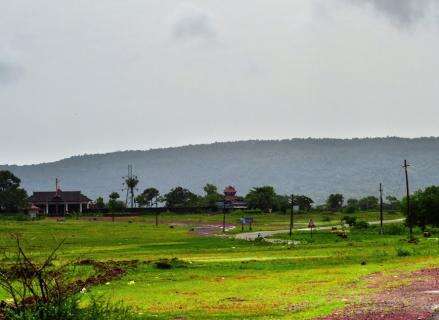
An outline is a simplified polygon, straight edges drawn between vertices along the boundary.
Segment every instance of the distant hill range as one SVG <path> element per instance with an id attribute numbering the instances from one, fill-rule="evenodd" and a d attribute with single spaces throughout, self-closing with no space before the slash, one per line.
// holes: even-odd
<path id="1" fill-rule="evenodd" d="M 50 163 L 20 166 L 0 165 L 0 170 L 9 169 L 22 179 L 23 185 L 29 193 L 36 191 L 53 190 L 56 177 L 60 178 L 62 190 L 82 190 L 84 194 L 94 199 L 99 196 L 106 196 L 113 191 L 122 192 L 122 178 L 127 172 L 127 166 L 131 164 L 140 181 L 139 190 L 152 186 L 156 187 L 163 193 L 174 187 L 180 185 L 200 194 L 205 183 L 214 183 L 221 190 L 228 185 L 234 185 L 240 195 L 246 194 L 249 189 L 255 186 L 273 185 L 280 194 L 302 194 L 310 196 L 319 203 L 323 202 L 330 193 L 343 193 L 346 198 L 377 194 L 378 184 L 383 183 L 386 195 L 402 196 L 404 189 L 403 171 L 401 167 L 403 160 L 407 159 L 412 166 L 410 170 L 410 178 L 413 190 L 433 184 L 439 185 L 439 138 L 423 138 L 409 139 L 392 137 L 388 138 L 343 139 L 298 139 L 271 141 L 246 141 L 218 143 L 141 151 L 127 151 L 102 154 L 77 156 Z"/>

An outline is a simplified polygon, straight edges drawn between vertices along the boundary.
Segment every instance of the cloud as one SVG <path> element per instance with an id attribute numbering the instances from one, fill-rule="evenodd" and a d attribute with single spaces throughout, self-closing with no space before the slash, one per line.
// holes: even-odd
<path id="1" fill-rule="evenodd" d="M 438 8 L 436 2 L 438 0 L 346 0 L 359 5 L 370 5 L 377 11 L 381 13 L 393 22 L 399 26 L 410 26 L 416 24 L 428 14 L 432 10 Z"/>
<path id="2" fill-rule="evenodd" d="M 187 41 L 192 40 L 211 40 L 217 38 L 217 31 L 212 16 L 199 8 L 191 6 L 185 5 L 179 7 L 171 19 L 172 33 L 172 37 L 177 40 Z"/>
<path id="3" fill-rule="evenodd" d="M 0 84 L 8 84 L 17 80 L 20 76 L 21 75 L 22 71 L 20 67 L 12 63 L 2 62 L 0 60 Z"/>

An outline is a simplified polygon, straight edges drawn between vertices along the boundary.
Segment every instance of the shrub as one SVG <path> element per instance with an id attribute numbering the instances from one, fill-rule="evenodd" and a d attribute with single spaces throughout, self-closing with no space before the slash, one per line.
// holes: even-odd
<path id="1" fill-rule="evenodd" d="M 397 256 L 400 257 L 404 257 L 409 256 L 411 255 L 411 251 L 407 249 L 402 247 L 398 247 L 396 250 L 397 252 Z"/>
<path id="2" fill-rule="evenodd" d="M 355 207 L 348 207 L 350 206 L 347 207 L 343 209 L 343 213 L 352 214 L 356 212 L 357 211 Z"/>
<path id="3" fill-rule="evenodd" d="M 352 216 L 345 216 L 341 219 L 343 223 L 343 221 L 350 226 L 354 226 L 356 223 L 357 218 Z"/>
<path id="4" fill-rule="evenodd" d="M 173 258 L 171 259 L 161 259 L 155 262 L 154 265 L 157 269 L 164 269 L 162 270 L 177 268 L 183 268 L 187 267 L 187 262 L 184 261 L 177 258 Z"/>
<path id="5" fill-rule="evenodd" d="M 384 224 L 383 226 L 383 230 L 384 234 L 391 235 L 402 235 L 407 233 L 407 231 L 404 225 L 402 224 Z"/>
<path id="6" fill-rule="evenodd" d="M 361 229 L 367 229 L 369 227 L 369 223 L 365 221 L 360 221 L 356 222 L 354 226 L 356 227 L 354 228 Z"/>
<path id="7" fill-rule="evenodd" d="M 61 304 L 45 303 L 40 303 L 23 308 L 6 307 L 4 311 L 5 313 L 5 319 L 14 320 L 57 320 L 61 319 L 66 320 L 136 320 L 141 318 L 130 308 L 125 307 L 121 304 L 112 304 L 106 301 L 92 297 L 89 305 L 83 308 L 79 307 L 80 301 L 79 295 L 74 295 L 65 300 Z"/>
<path id="8" fill-rule="evenodd" d="M 327 222 L 331 221 L 331 217 L 327 215 L 323 215 L 325 216 L 322 216 L 322 220 L 323 222 Z"/>

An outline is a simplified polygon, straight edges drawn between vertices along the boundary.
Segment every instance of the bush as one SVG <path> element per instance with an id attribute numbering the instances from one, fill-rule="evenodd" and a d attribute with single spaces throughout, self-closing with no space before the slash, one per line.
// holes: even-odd
<path id="1" fill-rule="evenodd" d="M 383 230 L 384 234 L 389 235 L 403 235 L 407 233 L 407 231 L 404 225 L 402 224 L 384 224 L 383 226 Z"/>
<path id="2" fill-rule="evenodd" d="M 343 221 L 350 226 L 354 226 L 356 223 L 357 218 L 352 216 L 345 216 L 341 219 L 343 223 Z"/>
<path id="3" fill-rule="evenodd" d="M 5 319 L 14 320 L 57 320 L 61 319 L 66 320 L 136 320 L 141 318 L 130 308 L 125 307 L 121 304 L 112 304 L 101 299 L 97 299 L 92 297 L 89 305 L 83 308 L 79 307 L 80 299 L 79 295 L 74 295 L 65 300 L 61 304 L 45 303 L 40 303 L 24 308 L 16 308 L 9 306 L 5 308 Z"/>
<path id="4" fill-rule="evenodd" d="M 187 262 L 184 261 L 177 258 L 173 258 L 171 259 L 161 259 L 155 262 L 154 265 L 157 269 L 164 269 L 162 270 L 177 268 L 183 268 L 187 267 Z"/>
<path id="5" fill-rule="evenodd" d="M 347 207 L 342 210 L 344 214 L 345 213 L 348 214 L 352 214 L 356 212 L 357 211 L 355 207 Z"/>
<path id="6" fill-rule="evenodd" d="M 360 221 L 356 222 L 354 226 L 356 227 L 354 228 L 361 229 L 367 229 L 369 227 L 369 223 L 365 221 Z"/>
<path id="7" fill-rule="evenodd" d="M 402 247 L 398 247 L 396 250 L 397 252 L 397 256 L 400 257 L 404 257 L 409 256 L 411 255 L 411 251 L 407 249 Z"/>
<path id="8" fill-rule="evenodd" d="M 322 216 L 322 220 L 323 222 L 327 222 L 331 221 L 331 217 L 327 215 L 323 215 L 325 216 Z"/>

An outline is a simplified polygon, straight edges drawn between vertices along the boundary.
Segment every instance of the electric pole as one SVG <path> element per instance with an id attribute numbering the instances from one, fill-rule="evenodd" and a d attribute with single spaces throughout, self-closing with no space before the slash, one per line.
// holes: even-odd
<path id="1" fill-rule="evenodd" d="M 408 167 L 410 166 L 407 162 L 407 160 L 404 160 L 404 164 L 403 167 L 405 172 L 406 188 L 407 208 L 406 207 L 407 212 L 407 216 L 409 227 L 409 240 L 413 240 L 413 220 L 411 215 L 410 204 L 410 195 L 409 186 L 408 171 Z"/>
<path id="2" fill-rule="evenodd" d="M 383 232 L 383 191 L 382 184 L 381 182 L 379 186 L 380 198 L 380 233 L 382 236 Z"/>
<path id="3" fill-rule="evenodd" d="M 223 205 L 223 219 L 222 232 L 225 233 L 226 223 L 226 200 L 224 200 Z"/>
<path id="4" fill-rule="evenodd" d="M 293 220 L 294 202 L 294 196 L 292 193 L 291 198 L 291 204 L 290 221 L 290 229 L 289 233 L 291 239 L 292 236 L 293 224 L 294 221 Z"/>

